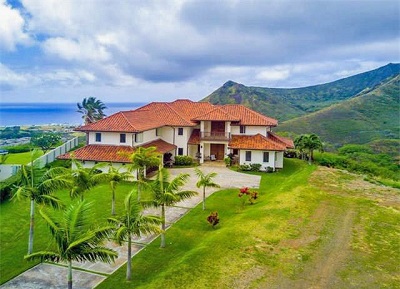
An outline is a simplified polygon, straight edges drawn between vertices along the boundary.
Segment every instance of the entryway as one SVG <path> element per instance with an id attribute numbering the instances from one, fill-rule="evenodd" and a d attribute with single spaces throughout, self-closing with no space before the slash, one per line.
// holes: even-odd
<path id="1" fill-rule="evenodd" d="M 217 160 L 223 160 L 225 155 L 225 145 L 223 144 L 210 144 L 210 155 L 215 155 Z"/>

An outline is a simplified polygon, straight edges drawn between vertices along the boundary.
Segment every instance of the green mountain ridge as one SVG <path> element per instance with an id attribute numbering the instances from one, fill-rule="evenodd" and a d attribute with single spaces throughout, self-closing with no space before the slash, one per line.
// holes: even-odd
<path id="1" fill-rule="evenodd" d="M 400 64 L 395 64 L 391 63 L 382 67 L 369 71 L 328 83 L 300 88 L 274 88 L 250 87 L 230 81 L 227 82 L 221 87 L 202 100 L 208 101 L 214 104 L 242 104 L 261 113 L 275 118 L 281 121 L 285 121 L 311 113 L 352 98 L 373 90 L 382 83 L 391 79 L 400 74 Z"/>
<path id="2" fill-rule="evenodd" d="M 283 122 L 274 131 L 284 131 L 296 134 L 311 133 L 315 133 L 319 135 L 323 141 L 328 142 L 335 147 L 348 143 L 362 144 L 381 139 L 400 139 L 400 74 L 388 80 L 372 90 L 360 94 L 352 98 L 310 114 Z"/>

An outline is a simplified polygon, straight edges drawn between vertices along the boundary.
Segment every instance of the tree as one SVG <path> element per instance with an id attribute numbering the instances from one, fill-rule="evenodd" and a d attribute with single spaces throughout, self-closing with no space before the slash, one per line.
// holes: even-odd
<path id="1" fill-rule="evenodd" d="M 61 136 L 57 133 L 41 133 L 33 136 L 32 136 L 31 140 L 31 144 L 35 146 L 40 147 L 43 151 L 45 153 L 52 147 L 58 143 L 61 139 Z"/>
<path id="2" fill-rule="evenodd" d="M 34 260 L 38 259 L 42 261 L 61 262 L 68 262 L 68 288 L 72 289 L 72 261 L 80 262 L 85 261 L 94 262 L 98 261 L 110 263 L 118 256 L 115 251 L 100 245 L 111 233 L 113 229 L 112 225 L 95 228 L 91 227 L 90 213 L 91 204 L 84 201 L 79 201 L 71 205 L 65 210 L 63 215 L 59 218 L 47 215 L 42 209 L 40 213 L 49 227 L 51 235 L 56 247 L 55 251 L 42 251 L 27 255 L 25 259 L 30 260 Z"/>
<path id="3" fill-rule="evenodd" d="M 57 176 L 58 167 L 48 170 L 44 175 L 37 166 L 34 166 L 33 161 L 38 153 L 38 151 L 32 151 L 31 156 L 31 161 L 30 165 L 22 165 L 17 175 L 17 184 L 14 192 L 13 199 L 21 200 L 22 198 L 26 198 L 30 200 L 30 223 L 28 247 L 28 254 L 32 253 L 33 249 L 34 227 L 34 222 L 35 204 L 45 204 L 58 209 L 63 207 L 61 201 L 56 197 L 52 195 L 53 192 L 59 189 L 70 186 L 72 184 L 61 175 Z"/>
<path id="4" fill-rule="evenodd" d="M 128 172 L 121 172 L 110 164 L 109 169 L 107 173 L 98 174 L 93 176 L 93 179 L 95 183 L 103 181 L 109 182 L 111 190 L 112 196 L 112 203 L 111 214 L 115 216 L 115 195 L 117 186 L 123 181 L 128 180 L 131 178 L 131 174 Z"/>
<path id="5" fill-rule="evenodd" d="M 103 110 L 107 108 L 103 102 L 99 100 L 94 97 L 90 97 L 88 98 L 84 98 L 82 102 L 83 103 L 77 103 L 78 108 L 77 112 L 82 113 L 82 120 L 83 118 L 85 124 L 88 124 L 93 123 L 105 117 Z"/>
<path id="6" fill-rule="evenodd" d="M 97 175 L 102 172 L 98 169 L 103 165 L 101 164 L 94 165 L 92 168 L 86 168 L 79 162 L 75 160 L 72 160 L 74 168 L 71 170 L 66 169 L 66 173 L 72 181 L 72 186 L 70 192 L 71 199 L 80 196 L 81 200 L 85 199 L 84 198 L 84 194 L 99 183 L 99 176 Z"/>
<path id="7" fill-rule="evenodd" d="M 153 201 L 142 202 L 144 206 L 148 207 L 151 206 L 157 207 L 161 207 L 161 214 L 160 212 L 161 220 L 161 248 L 165 248 L 165 237 L 166 221 L 165 212 L 166 206 L 170 206 L 180 201 L 191 197 L 198 194 L 194 191 L 180 191 L 180 188 L 188 181 L 189 174 L 181 174 L 176 177 L 171 181 L 168 181 L 169 177 L 168 171 L 160 166 L 160 167 L 155 180 L 151 183 L 150 187 L 153 194 Z"/>
<path id="8" fill-rule="evenodd" d="M 308 152 L 308 158 L 309 164 L 312 164 L 313 158 L 313 154 L 314 150 L 324 151 L 323 150 L 323 145 L 319 137 L 315 134 L 308 134 L 310 135 L 305 134 L 307 135 L 302 135 L 295 139 L 294 143 L 295 143 L 296 148 L 300 150 L 300 151 L 304 156 L 304 152 Z"/>
<path id="9" fill-rule="evenodd" d="M 145 176 L 146 167 L 147 168 L 159 165 L 161 161 L 160 154 L 156 151 L 157 149 L 156 147 L 152 147 L 146 148 L 142 147 L 138 147 L 135 151 L 130 157 L 132 162 L 130 169 L 130 171 L 136 170 L 137 173 L 138 187 L 137 186 L 138 191 L 137 193 L 138 201 L 140 201 L 141 195 L 141 188 L 140 184 L 144 181 Z"/>
<path id="10" fill-rule="evenodd" d="M 131 280 L 131 268 L 132 250 L 131 246 L 132 242 L 132 237 L 135 236 L 139 237 L 144 234 L 157 233 L 161 232 L 158 226 L 161 222 L 160 218 L 156 216 L 142 216 L 142 208 L 139 202 L 133 200 L 133 191 L 127 195 L 124 202 L 125 206 L 125 211 L 123 215 L 117 218 L 108 218 L 109 222 L 113 224 L 116 228 L 115 235 L 116 240 L 121 246 L 122 242 L 127 242 L 128 250 L 127 267 L 126 278 L 128 281 Z"/>
<path id="11" fill-rule="evenodd" d="M 217 175 L 217 173 L 213 172 L 206 174 L 199 169 L 197 167 L 195 170 L 195 173 L 198 177 L 199 178 L 197 184 L 196 182 L 196 186 L 199 188 L 202 187 L 203 189 L 203 210 L 205 210 L 206 209 L 205 202 L 206 197 L 205 196 L 206 189 L 207 187 L 214 188 L 220 188 L 220 185 L 217 184 L 213 182 L 213 177 L 214 179 Z"/>

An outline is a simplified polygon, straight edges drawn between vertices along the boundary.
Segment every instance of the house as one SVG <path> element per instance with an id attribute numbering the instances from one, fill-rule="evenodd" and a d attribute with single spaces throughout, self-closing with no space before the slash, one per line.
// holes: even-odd
<path id="1" fill-rule="evenodd" d="M 242 105 L 236 104 L 216 105 L 206 102 L 194 102 L 183 98 L 172 102 L 153 102 L 135 110 L 123 111 L 114 114 L 94 123 L 78 127 L 76 131 L 86 132 L 87 138 L 87 145 L 75 151 L 73 157 L 82 162 L 88 167 L 98 162 L 111 162 L 117 165 L 123 165 L 130 162 L 128 155 L 134 152 L 135 148 L 155 146 L 160 154 L 185 155 L 198 159 L 200 163 L 210 160 L 223 160 L 228 154 L 232 153 L 240 164 L 261 164 L 261 168 L 265 170 L 269 167 L 274 169 L 283 168 L 283 152 L 289 148 L 293 148 L 293 141 L 276 135 L 272 132 L 272 128 L 277 126 L 277 120 L 260 114 Z M 71 159 L 71 154 L 66 154 L 59 157 L 61 159 Z"/>

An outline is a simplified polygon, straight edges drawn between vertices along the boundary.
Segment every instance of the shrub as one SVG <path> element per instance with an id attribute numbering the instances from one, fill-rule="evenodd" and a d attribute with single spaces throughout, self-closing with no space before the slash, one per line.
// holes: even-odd
<path id="1" fill-rule="evenodd" d="M 241 171 L 250 171 L 251 169 L 250 165 L 245 164 L 243 165 L 239 165 L 238 170 Z"/>
<path id="2" fill-rule="evenodd" d="M 262 165 L 257 163 L 255 164 L 251 164 L 250 166 L 250 170 L 252 171 L 256 171 L 254 172 L 260 171 L 260 169 Z"/>
<path id="3" fill-rule="evenodd" d="M 247 187 L 242 187 L 239 192 L 238 197 L 242 199 L 242 206 L 244 206 L 246 202 L 246 197 L 243 196 L 247 196 L 247 199 L 251 205 L 254 204 L 255 201 L 258 197 L 258 192 L 254 191 L 249 191 L 251 190 Z"/>
<path id="4" fill-rule="evenodd" d="M 8 153 L 21 153 L 28 152 L 33 148 L 32 145 L 28 144 L 20 144 L 22 145 L 10 146 L 4 147 L 2 148 L 8 151 Z"/>
<path id="5" fill-rule="evenodd" d="M 194 161 L 190 156 L 175 156 L 175 163 L 173 164 L 180 166 L 188 166 L 193 165 Z"/>
<path id="6" fill-rule="evenodd" d="M 226 166 L 231 166 L 231 163 L 232 161 L 230 157 L 225 157 L 224 160 Z"/>
<path id="7" fill-rule="evenodd" d="M 219 219 L 218 212 L 212 212 L 207 218 L 208 223 L 214 228 L 219 222 Z"/>
<path id="8" fill-rule="evenodd" d="M 274 169 L 272 167 L 268 166 L 269 167 L 266 167 L 265 171 L 266 173 L 270 173 L 274 172 Z"/>

